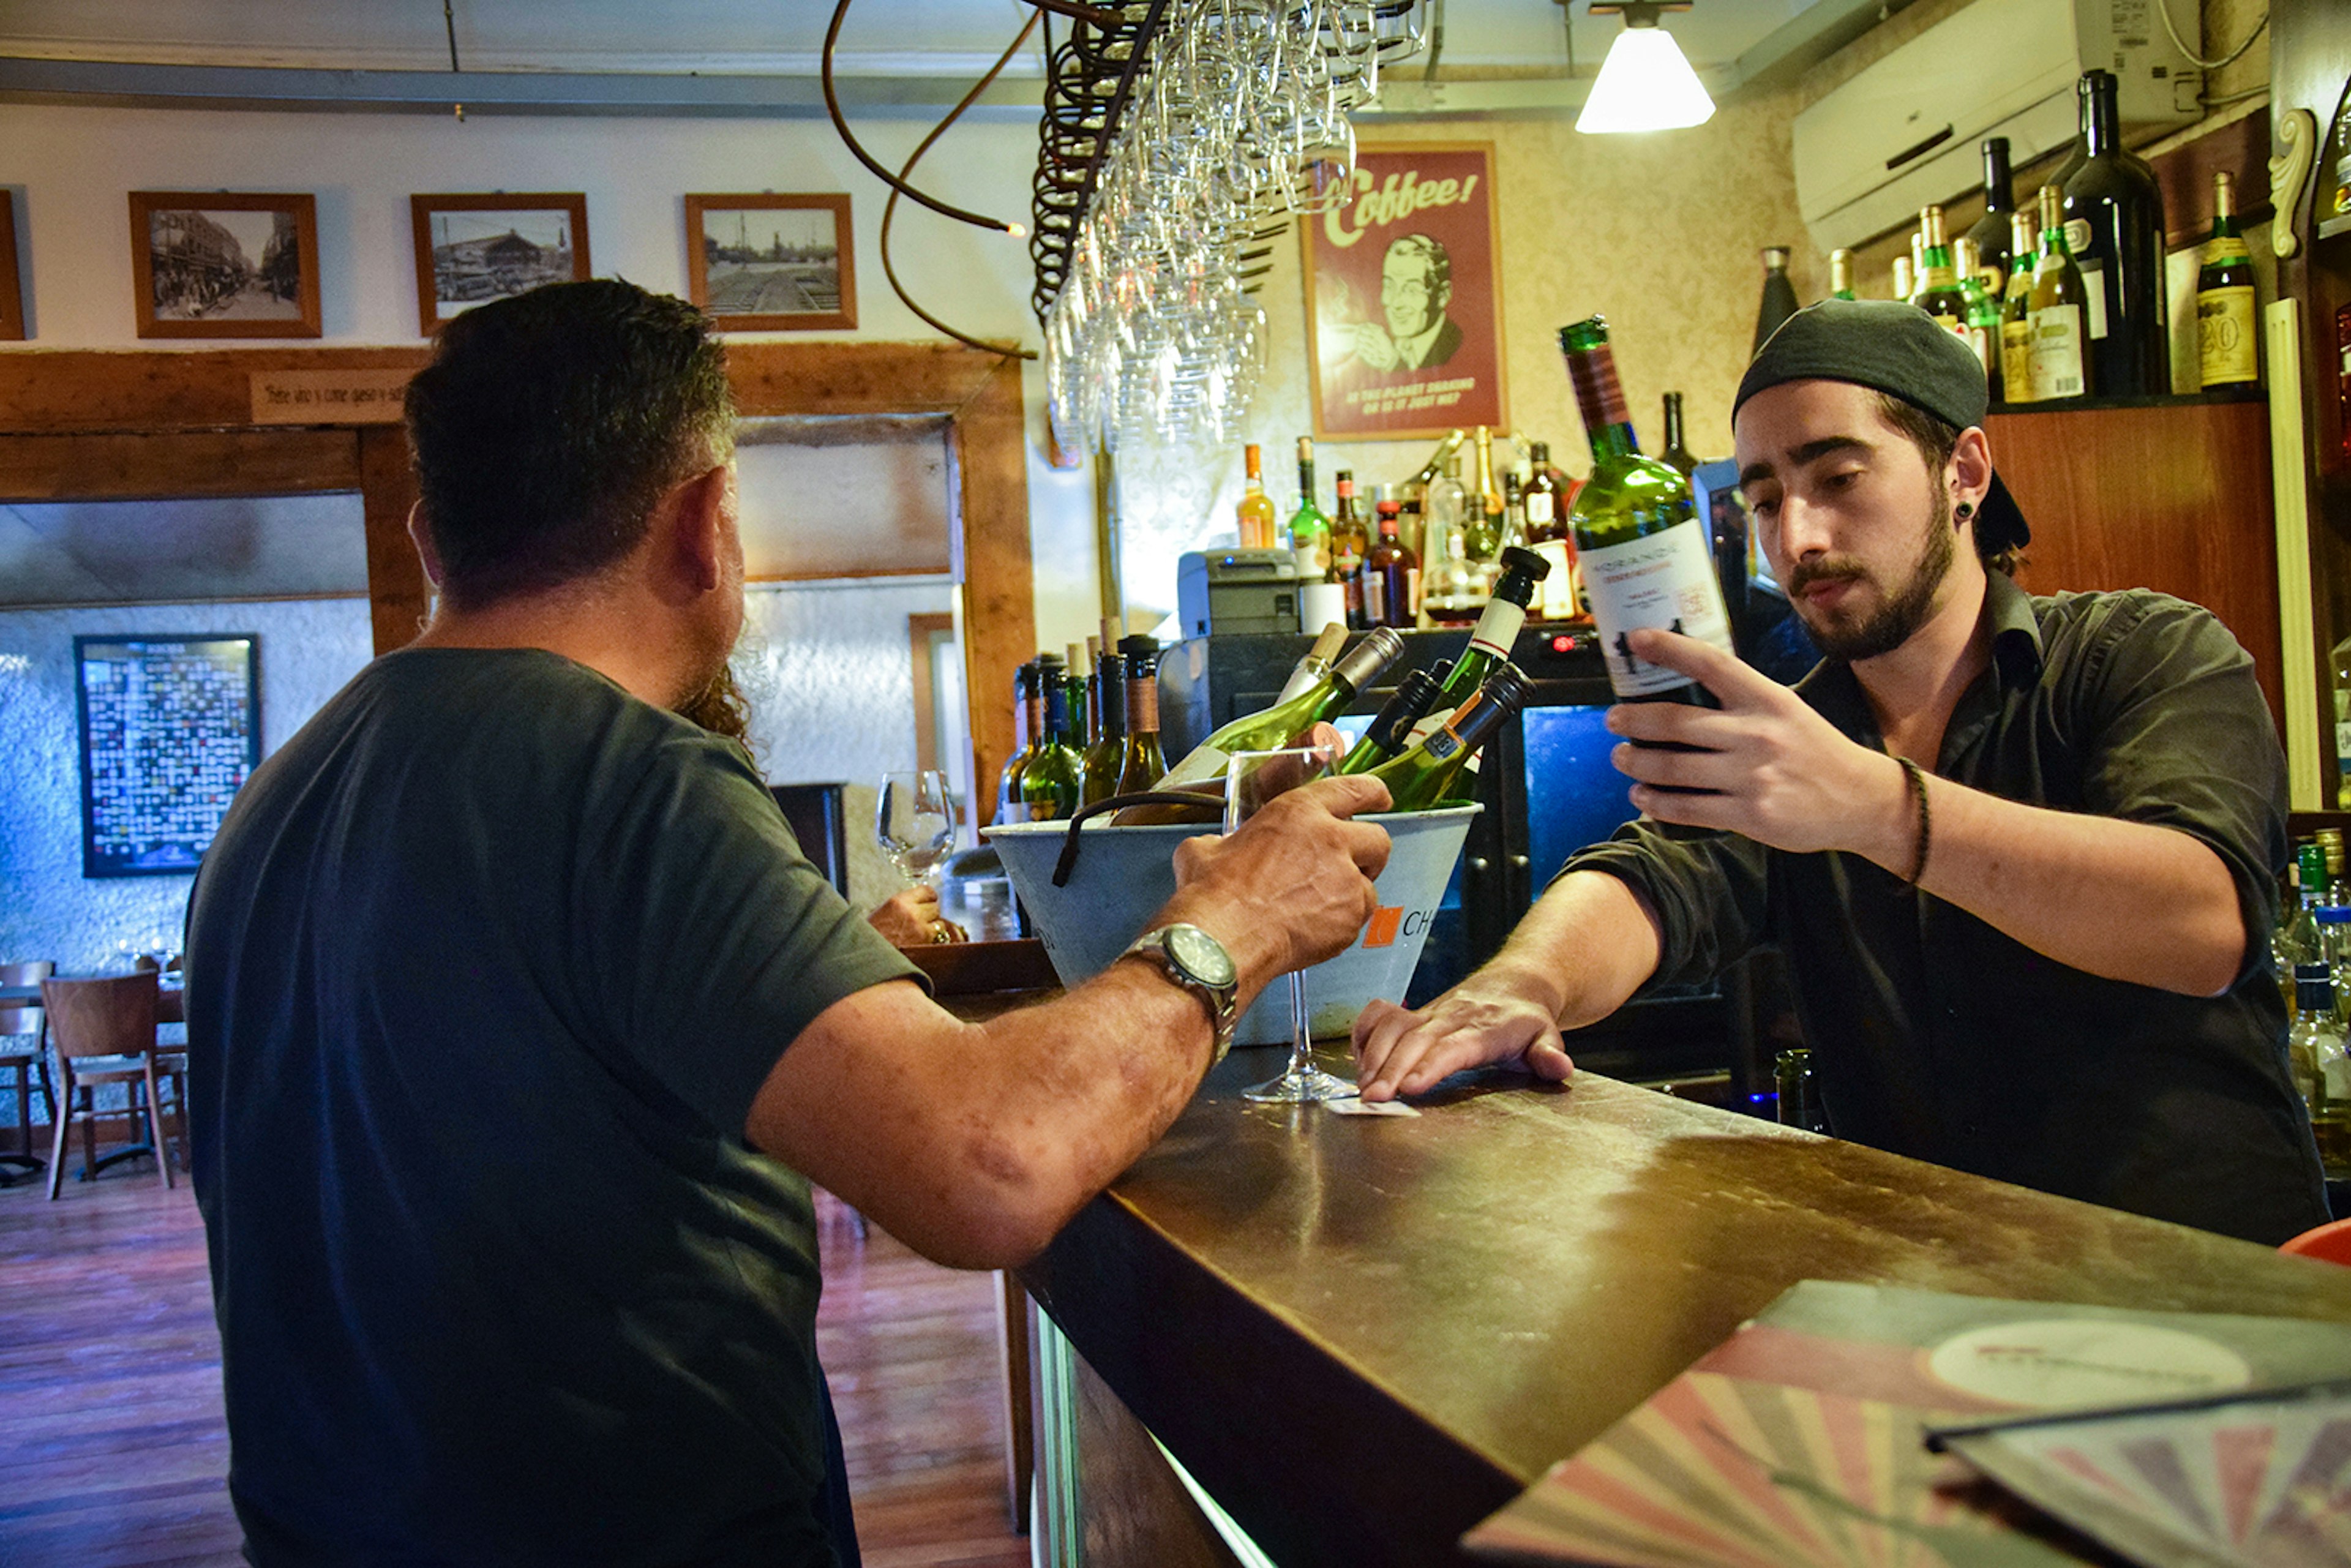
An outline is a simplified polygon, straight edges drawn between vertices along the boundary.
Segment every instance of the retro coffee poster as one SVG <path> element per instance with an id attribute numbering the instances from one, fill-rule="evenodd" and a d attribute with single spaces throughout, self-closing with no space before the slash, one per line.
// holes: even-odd
<path id="1" fill-rule="evenodd" d="M 1359 149 L 1352 199 L 1333 212 L 1302 222 L 1314 425 L 1318 438 L 1432 439 L 1459 426 L 1507 426 L 1491 144 L 1406 143 Z"/>

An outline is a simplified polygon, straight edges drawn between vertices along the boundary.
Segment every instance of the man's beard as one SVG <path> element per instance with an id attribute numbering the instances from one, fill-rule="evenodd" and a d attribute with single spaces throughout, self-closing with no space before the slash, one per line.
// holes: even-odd
<path id="1" fill-rule="evenodd" d="M 1822 623 L 1806 609 L 1803 591 L 1814 581 L 1847 580 L 1875 581 L 1865 566 L 1851 556 L 1831 556 L 1797 567 L 1784 587 L 1813 642 L 1825 654 L 1851 664 L 1886 653 L 1905 643 L 1931 616 L 1937 593 L 1955 559 L 1956 550 L 1948 497 L 1938 490 L 1920 557 L 1907 581 L 1896 591 L 1884 596 L 1877 609 L 1856 623 Z"/>
<path id="2" fill-rule="evenodd" d="M 691 695 L 674 706 L 674 712 L 713 734 L 747 746 L 749 711 L 747 702 L 735 678 L 731 664 L 722 664 L 714 676 Z"/>

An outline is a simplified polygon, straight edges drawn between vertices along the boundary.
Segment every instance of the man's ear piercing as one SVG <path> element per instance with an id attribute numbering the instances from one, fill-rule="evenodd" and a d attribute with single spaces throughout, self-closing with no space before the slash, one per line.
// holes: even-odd
<path id="1" fill-rule="evenodd" d="M 1971 503 L 1961 502 L 1956 507 L 1955 515 L 1959 519 L 1965 520 L 1972 516 L 1974 508 Z"/>

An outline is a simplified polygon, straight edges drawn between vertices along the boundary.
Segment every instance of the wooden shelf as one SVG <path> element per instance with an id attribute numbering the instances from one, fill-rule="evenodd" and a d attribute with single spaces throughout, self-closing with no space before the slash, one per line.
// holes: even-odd
<path id="1" fill-rule="evenodd" d="M 2156 409 L 2205 407 L 2241 403 L 2265 403 L 2268 398 L 2265 388 L 2257 383 L 2200 391 L 2196 392 L 2119 397 L 2087 397 L 2021 403 L 1993 402 L 1990 411 L 1992 415 L 2039 415 L 2132 409 Z"/>

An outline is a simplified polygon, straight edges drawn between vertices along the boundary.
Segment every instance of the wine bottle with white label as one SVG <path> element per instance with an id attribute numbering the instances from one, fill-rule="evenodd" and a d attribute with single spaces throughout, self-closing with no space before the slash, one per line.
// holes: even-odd
<path id="1" fill-rule="evenodd" d="M 1507 661 L 1496 665 L 1463 704 L 1442 717 L 1433 730 L 1399 755 L 1367 772 L 1389 787 L 1394 812 L 1431 810 L 1446 803 L 1482 747 L 1521 709 L 1531 688 L 1525 675 Z"/>
<path id="2" fill-rule="evenodd" d="M 1613 688 L 1620 700 L 1667 700 L 1714 706 L 1705 688 L 1677 671 L 1640 660 L 1630 651 L 1628 633 L 1642 627 L 1672 630 L 1732 652 L 1731 632 L 1704 525 L 1698 518 L 1690 486 L 1672 466 L 1641 455 L 1613 360 L 1606 321 L 1595 317 L 1559 329 L 1560 341 L 1593 457 L 1593 476 L 1578 493 L 1569 516 L 1578 562 Z"/>
<path id="3" fill-rule="evenodd" d="M 2210 235 L 2200 254 L 2196 306 L 2200 386 L 2206 389 L 2259 382 L 2254 277 L 2249 248 L 2241 236 L 2234 208 L 2233 176 L 2224 170 L 2214 175 L 2214 214 Z"/>
<path id="4" fill-rule="evenodd" d="M 2031 400 L 2037 402 L 2086 395 L 2094 386 L 2089 349 L 2089 294 L 2083 276 L 2070 254 L 2058 194 L 2053 186 L 2043 185 L 2038 198 L 2043 234 L 2026 311 L 2031 329 L 2028 371 Z"/>
<path id="5" fill-rule="evenodd" d="M 2099 397 L 2168 394 L 2170 363 L 2166 309 L 2166 225 L 2161 189 L 2151 166 L 2122 144 L 2117 103 L 2117 78 L 2105 69 L 2084 72 L 2077 84 L 2084 162 L 2062 184 L 2067 245 L 2085 286 L 2091 380 Z"/>
<path id="6" fill-rule="evenodd" d="M 1296 737 L 1344 710 L 1359 691 L 1364 690 L 1401 656 L 1405 645 L 1395 631 L 1382 626 L 1372 631 L 1334 663 L 1329 672 L 1313 685 L 1290 699 L 1236 719 L 1213 732 L 1154 785 L 1157 789 L 1176 789 L 1212 783 L 1223 777 L 1229 756 L 1236 752 L 1276 749 L 1290 746 Z"/>

